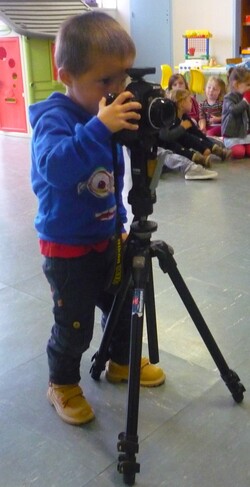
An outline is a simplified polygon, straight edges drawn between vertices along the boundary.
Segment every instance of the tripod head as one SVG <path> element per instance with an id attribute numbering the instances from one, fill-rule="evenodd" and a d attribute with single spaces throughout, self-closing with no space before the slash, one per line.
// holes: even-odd
<path id="1" fill-rule="evenodd" d="M 152 142 L 152 145 L 147 146 L 141 141 L 137 141 L 129 148 L 130 154 L 132 185 L 128 195 L 128 202 L 131 206 L 132 212 L 134 216 L 134 220 L 137 221 L 146 220 L 149 215 L 153 213 L 153 206 L 156 201 L 156 189 L 159 179 L 161 171 L 157 171 L 157 145 Z M 151 187 L 151 183 L 154 174 L 155 187 Z M 156 172 L 159 172 L 157 179 L 156 177 Z"/>

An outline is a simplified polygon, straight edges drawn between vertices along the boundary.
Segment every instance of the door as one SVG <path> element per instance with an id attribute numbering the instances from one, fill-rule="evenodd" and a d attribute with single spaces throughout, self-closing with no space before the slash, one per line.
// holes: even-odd
<path id="1" fill-rule="evenodd" d="M 147 76 L 146 80 L 160 83 L 161 77 L 161 64 L 166 64 L 173 65 L 172 52 L 172 25 L 171 0 L 157 0 L 157 10 L 155 7 L 155 2 L 151 0 L 130 0 L 131 24 L 131 35 L 135 43 L 137 52 L 135 67 L 156 67 L 156 74 Z"/>
<path id="2" fill-rule="evenodd" d="M 242 17 L 241 13 L 242 9 L 242 0 L 233 0 L 233 57 L 237 57 L 241 55 L 241 48 L 242 44 L 241 40 L 242 34 L 241 36 L 242 28 Z"/>
<path id="3" fill-rule="evenodd" d="M 0 36 L 0 130 L 14 132 L 27 132 L 26 116 L 22 72 L 20 52 L 19 39 L 18 37 L 13 37 L 1 38 Z"/>
<path id="4" fill-rule="evenodd" d="M 25 79 L 27 80 L 27 101 L 29 105 L 42 100 L 47 99 L 50 94 L 55 91 L 59 91 L 65 94 L 65 88 L 61 83 L 57 82 L 57 71 L 54 62 L 54 44 L 51 40 L 34 38 L 23 38 L 23 47 L 25 55 L 26 65 L 26 75 Z"/>

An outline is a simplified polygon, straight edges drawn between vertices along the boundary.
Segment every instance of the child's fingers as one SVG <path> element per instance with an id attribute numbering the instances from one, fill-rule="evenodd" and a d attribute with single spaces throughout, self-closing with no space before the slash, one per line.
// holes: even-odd
<path id="1" fill-rule="evenodd" d="M 137 101 L 135 100 L 133 95 L 131 92 L 127 91 L 120 93 L 115 99 L 113 103 L 115 105 L 122 105 L 124 110 L 125 111 L 134 110 L 138 110 L 142 108 L 141 104 Z"/>

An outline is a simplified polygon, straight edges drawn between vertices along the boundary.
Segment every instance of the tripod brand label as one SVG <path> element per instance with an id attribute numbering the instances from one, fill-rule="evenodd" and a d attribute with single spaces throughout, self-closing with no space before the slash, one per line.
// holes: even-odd
<path id="1" fill-rule="evenodd" d="M 144 300 L 144 296 L 143 289 L 135 288 L 134 290 L 134 294 L 132 302 L 132 315 L 133 315 L 137 314 L 140 318 L 143 314 Z"/>

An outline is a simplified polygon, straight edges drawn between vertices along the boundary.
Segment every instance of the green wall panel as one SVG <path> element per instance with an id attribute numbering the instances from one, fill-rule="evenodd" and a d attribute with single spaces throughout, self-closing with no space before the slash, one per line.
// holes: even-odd
<path id="1" fill-rule="evenodd" d="M 52 41 L 47 39 L 39 39 L 22 37 L 23 49 L 25 60 L 25 69 L 27 88 L 28 100 L 28 105 L 46 99 L 52 92 L 56 91 L 65 92 L 65 87 L 54 79 L 54 73 L 52 55 Z"/>

